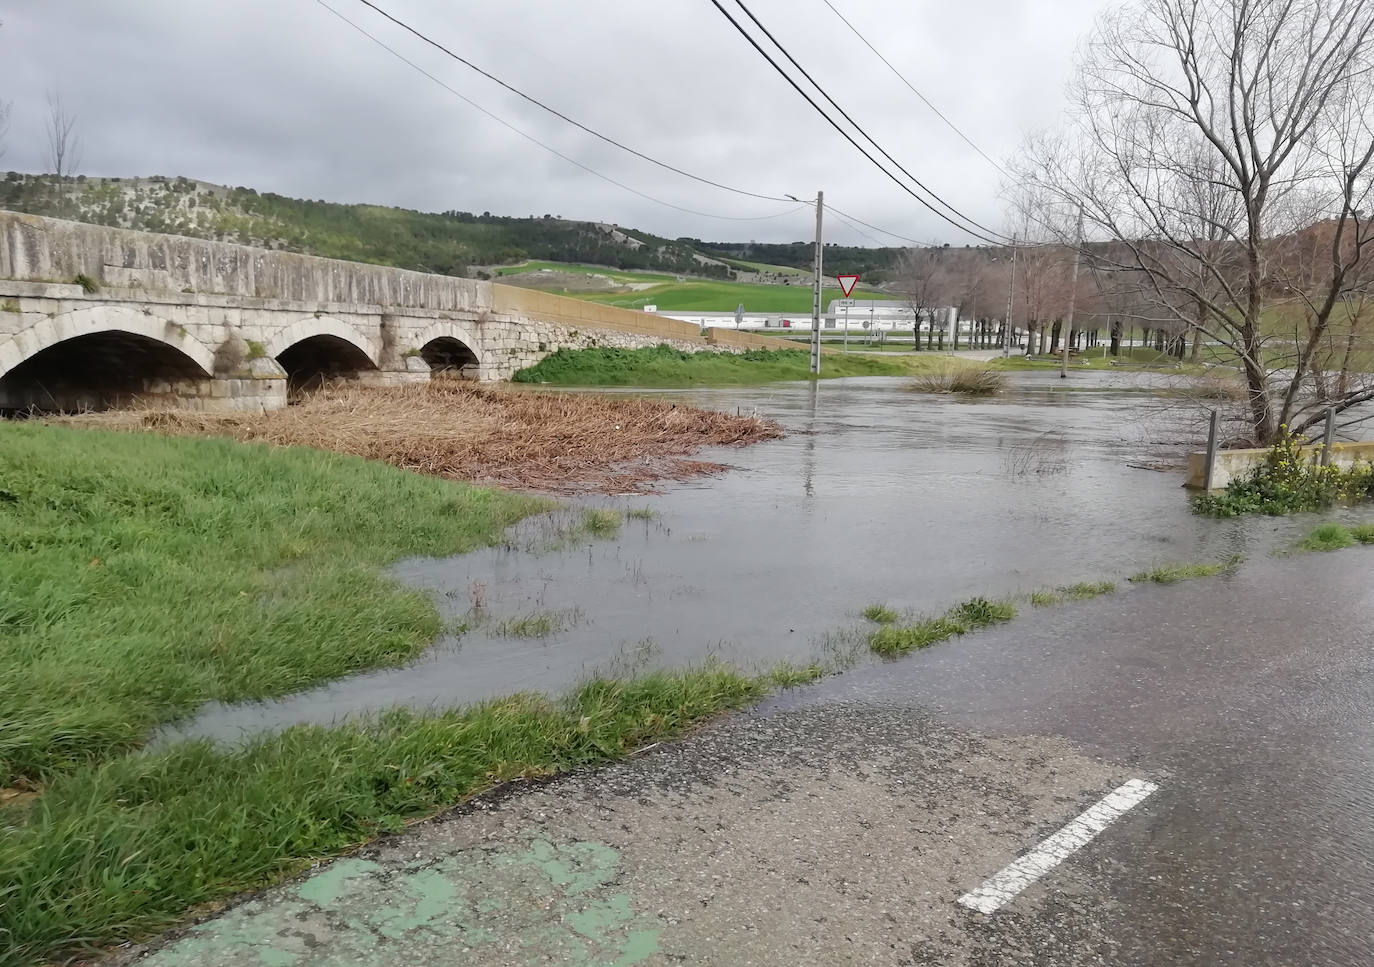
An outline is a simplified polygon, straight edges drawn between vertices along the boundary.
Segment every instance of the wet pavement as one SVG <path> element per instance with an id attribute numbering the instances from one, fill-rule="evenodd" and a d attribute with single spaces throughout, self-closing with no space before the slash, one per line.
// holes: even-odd
<path id="1" fill-rule="evenodd" d="M 1374 550 L 1256 558 L 1231 575 L 1167 587 L 1133 587 L 1099 599 L 1026 612 L 1009 624 L 792 691 L 627 762 L 491 797 L 241 905 L 152 952 L 148 964 L 301 965 L 348 964 L 720 964 L 1367 965 L 1374 945 L 1374 591 L 1368 578 Z M 1157 791 L 992 914 L 968 910 L 957 901 L 1130 777 L 1158 783 Z"/>
<path id="2" fill-rule="evenodd" d="M 520 529 L 511 546 L 453 559 L 404 561 L 395 571 L 405 581 L 431 591 L 449 623 L 469 630 L 441 641 L 425 658 L 404 668 L 359 675 L 276 702 L 230 708 L 216 707 L 167 734 L 221 737 L 299 722 L 331 723 L 356 712 L 393 706 L 442 707 L 523 690 L 561 691 L 591 673 L 686 665 L 717 655 L 744 666 L 832 659 L 829 636 L 873 603 L 937 612 L 974 595 L 995 597 L 1073 582 L 1117 579 L 1154 564 L 1224 559 L 1237 552 L 1255 556 L 1312 527 L 1312 519 L 1212 521 L 1190 515 L 1179 469 L 1148 469 L 1177 459 L 1197 414 L 1160 397 L 1177 379 L 1157 374 L 1077 371 L 1065 382 L 1051 372 L 1010 373 L 1011 390 L 986 401 L 905 392 L 897 379 L 868 379 L 662 393 L 701 406 L 757 413 L 783 421 L 790 435 L 774 443 L 702 454 L 737 469 L 650 495 L 604 501 L 608 506 L 652 514 L 652 519 L 629 519 L 616 538 L 573 542 L 560 550 L 534 554 L 525 548 L 548 543 L 554 523 L 539 519 Z M 501 626 L 524 617 L 548 617 L 557 629 L 538 639 L 502 634 Z"/>

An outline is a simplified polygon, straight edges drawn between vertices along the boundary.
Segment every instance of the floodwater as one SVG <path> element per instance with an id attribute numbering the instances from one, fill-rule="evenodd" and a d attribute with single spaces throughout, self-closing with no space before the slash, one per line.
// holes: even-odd
<path id="1" fill-rule="evenodd" d="M 365 673 L 273 702 L 207 709 L 165 736 L 206 735 L 223 738 L 300 722 L 328 723 L 389 706 L 445 707 L 520 691 L 559 692 L 591 674 L 681 666 L 716 656 L 750 667 L 834 657 L 832 632 L 862 624 L 859 612 L 870 603 L 937 612 L 971 596 L 996 597 L 1080 581 L 1117 580 L 1156 564 L 1262 555 L 1312 527 L 1312 518 L 1223 520 L 1198 519 L 1189 510 L 1179 456 L 1196 431 L 1195 414 L 1164 404 L 1159 393 L 1169 378 L 1151 374 L 1075 373 L 1064 382 L 1053 373 L 1012 373 L 1009 392 L 986 401 L 905 392 L 900 380 L 874 378 L 662 393 L 691 404 L 775 417 L 789 432 L 781 441 L 702 454 L 734 467 L 722 475 L 672 485 L 655 495 L 602 499 L 596 505 L 653 512 L 650 519 L 630 518 L 615 538 L 586 538 L 543 550 L 557 521 L 535 520 L 518 527 L 509 546 L 454 558 L 405 560 L 394 569 L 402 581 L 431 591 L 449 626 L 469 625 L 408 667 Z M 500 626 L 524 617 L 547 617 L 557 629 L 543 638 L 518 637 Z"/>

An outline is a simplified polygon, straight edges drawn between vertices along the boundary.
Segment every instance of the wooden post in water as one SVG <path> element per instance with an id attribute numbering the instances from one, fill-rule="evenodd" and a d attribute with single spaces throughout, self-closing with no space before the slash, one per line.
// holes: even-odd
<path id="1" fill-rule="evenodd" d="M 1336 408 L 1332 407 L 1327 410 L 1325 425 L 1324 436 L 1320 464 L 1324 467 L 1330 464 L 1335 425 Z"/>
<path id="2" fill-rule="evenodd" d="M 1212 486 L 1218 443 L 1219 411 L 1212 408 L 1210 415 L 1208 440 L 1203 478 L 1203 491 L 1210 491 Z"/>

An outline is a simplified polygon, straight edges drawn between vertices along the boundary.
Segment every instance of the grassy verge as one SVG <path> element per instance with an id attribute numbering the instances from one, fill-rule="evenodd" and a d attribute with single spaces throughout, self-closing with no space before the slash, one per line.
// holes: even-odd
<path id="1" fill-rule="evenodd" d="M 663 387 L 710 385 L 745 385 L 777 381 L 810 379 L 808 352 L 797 350 L 754 350 L 744 353 L 689 353 L 661 346 L 635 350 L 603 349 L 561 350 L 514 375 L 515 382 L 576 386 L 630 386 Z M 828 378 L 855 376 L 901 376 L 920 371 L 922 361 L 910 356 L 890 359 L 856 354 L 826 354 L 822 364 L 822 376 Z"/>
<path id="2" fill-rule="evenodd" d="M 1225 561 L 1209 563 L 1190 563 L 1158 566 L 1152 569 L 1140 572 L 1128 578 L 1131 583 L 1148 583 L 1171 584 L 1186 580 L 1212 576 L 1233 570 L 1242 562 L 1243 558 L 1239 555 L 1235 555 Z"/>
<path id="3" fill-rule="evenodd" d="M 298 727 L 227 750 L 205 742 L 182 743 L 162 751 L 86 765 L 54 778 L 36 802 L 0 807 L 0 897 L 0 964 L 32 963 L 86 947 L 144 935 L 176 923 L 189 908 L 253 887 L 449 806 L 506 779 L 546 775 L 619 757 L 651 741 L 671 737 L 720 712 L 756 700 L 775 685 L 798 684 L 820 674 L 814 666 L 753 677 L 713 664 L 693 671 L 650 675 L 625 682 L 593 679 L 560 703 L 522 695 L 458 711 L 425 715 L 397 711 L 360 724 L 329 728 Z"/>
<path id="4" fill-rule="evenodd" d="M 1147 347 L 1133 347 L 1128 349 L 1123 348 L 1120 356 L 1112 357 L 1109 353 L 1104 357 L 1100 348 L 1069 356 L 1069 369 L 1109 369 L 1121 371 L 1166 370 L 1201 373 L 1206 371 L 1201 365 L 1185 362 Z M 993 369 L 1019 371 L 1058 370 L 1062 362 L 1058 354 L 1028 357 L 1013 350 L 1012 354 L 1005 358 L 998 357 L 988 363 Z"/>

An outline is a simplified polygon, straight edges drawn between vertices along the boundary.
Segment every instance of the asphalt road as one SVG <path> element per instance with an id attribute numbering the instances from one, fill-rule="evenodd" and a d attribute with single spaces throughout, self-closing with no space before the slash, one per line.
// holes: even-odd
<path id="1" fill-rule="evenodd" d="M 1236 575 L 1173 586 L 1133 588 L 1099 600 L 1027 613 L 1011 624 L 804 688 L 614 767 L 579 774 L 479 803 L 249 901 L 150 950 L 147 963 L 253 965 L 393 964 L 1107 964 L 1364 965 L 1374 963 L 1374 587 L 1368 578 L 1374 551 L 1356 550 L 1253 562 Z M 1131 778 L 1159 787 L 994 912 L 977 912 L 958 901 Z"/>

